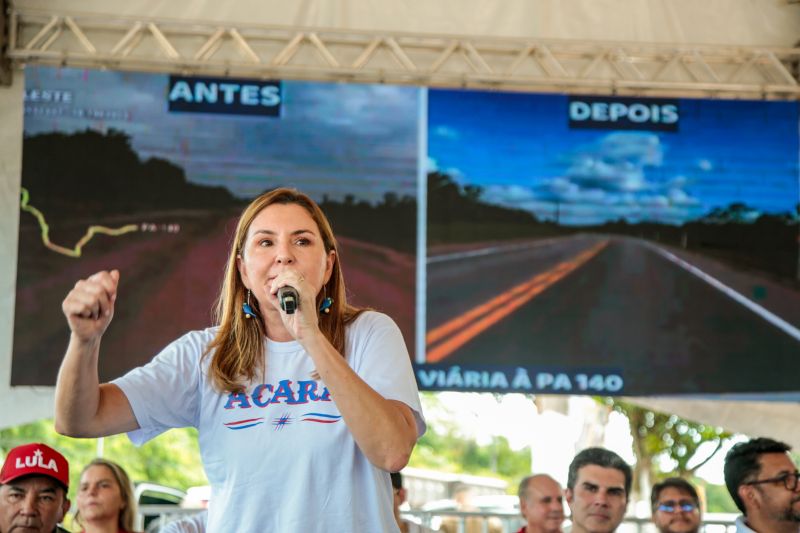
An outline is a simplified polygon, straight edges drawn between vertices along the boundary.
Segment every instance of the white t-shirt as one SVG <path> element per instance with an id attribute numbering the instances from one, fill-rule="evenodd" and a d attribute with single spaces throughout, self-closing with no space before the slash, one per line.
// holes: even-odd
<path id="1" fill-rule="evenodd" d="M 757 533 L 747 525 L 745 521 L 745 516 L 741 515 L 736 518 L 735 523 L 735 533 Z"/>
<path id="2" fill-rule="evenodd" d="M 204 511 L 170 522 L 159 529 L 159 533 L 205 533 L 208 513 L 204 509 Z"/>
<path id="3" fill-rule="evenodd" d="M 206 378 L 210 357 L 200 358 L 216 331 L 216 327 L 188 333 L 165 348 L 149 363 L 113 381 L 128 398 L 140 428 L 128 435 L 137 446 L 173 427 L 198 427 L 201 456 L 212 489 L 207 530 L 211 533 L 244 532 L 376 532 L 397 531 L 389 473 L 372 465 L 356 444 L 323 383 L 310 377 L 315 365 L 299 343 L 266 341 L 266 378 L 248 386 L 244 393 L 218 393 Z M 360 377 L 384 398 L 403 402 L 413 410 L 419 437 L 426 430 L 409 356 L 399 328 L 386 314 L 366 311 L 346 328 L 346 361 Z"/>

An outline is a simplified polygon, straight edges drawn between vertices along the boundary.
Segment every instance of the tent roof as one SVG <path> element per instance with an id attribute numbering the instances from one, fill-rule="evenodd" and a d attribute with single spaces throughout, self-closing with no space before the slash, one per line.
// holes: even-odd
<path id="1" fill-rule="evenodd" d="M 370 1 L 340 0 L 336 2 L 317 0 L 289 3 L 277 0 L 264 0 L 171 2 L 163 0 L 132 2 L 97 0 L 61 0 L 56 4 L 60 12 L 149 17 L 187 21 L 211 21 L 222 24 L 229 23 L 260 24 L 396 32 L 419 32 L 440 35 L 460 35 L 557 39 L 752 46 L 793 46 L 798 39 L 797 30 L 800 25 L 800 4 L 786 0 L 708 0 L 701 2 L 690 0 L 580 0 L 566 3 L 560 0 L 506 0 L 502 2 L 487 2 L 480 0 L 444 0 L 429 2 L 424 0 Z M 15 0 L 12 6 L 50 11 L 54 6 L 52 0 Z"/>

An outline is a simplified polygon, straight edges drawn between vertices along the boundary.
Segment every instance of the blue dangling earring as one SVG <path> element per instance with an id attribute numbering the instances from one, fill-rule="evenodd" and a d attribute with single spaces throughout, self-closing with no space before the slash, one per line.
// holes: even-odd
<path id="1" fill-rule="evenodd" d="M 331 307 L 333 303 L 333 299 L 329 297 L 325 297 L 322 302 L 319 308 L 319 312 L 322 313 L 329 314 L 330 312 Z"/>
<path id="2" fill-rule="evenodd" d="M 242 304 L 242 308 L 246 318 L 251 318 L 255 316 L 255 313 L 250 305 L 250 300 L 251 292 L 248 288 L 247 293 L 247 297 L 246 301 Z"/>

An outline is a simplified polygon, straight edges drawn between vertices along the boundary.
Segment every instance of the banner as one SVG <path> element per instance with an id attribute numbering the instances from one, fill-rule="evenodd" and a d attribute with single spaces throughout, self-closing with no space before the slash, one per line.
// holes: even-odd
<path id="1" fill-rule="evenodd" d="M 429 91 L 428 142 L 429 149 L 426 362 L 417 368 L 418 381 L 423 389 L 616 395 L 797 391 L 795 377 L 800 369 L 800 298 L 798 273 L 798 103 L 593 97 L 444 90 Z"/>
<path id="2" fill-rule="evenodd" d="M 293 186 L 313 196 L 328 214 L 343 250 L 341 258 L 352 302 L 385 311 L 400 325 L 415 362 L 416 376 L 421 389 L 607 395 L 754 393 L 795 391 L 800 352 L 798 103 L 556 95 L 425 89 L 406 87 L 177 76 L 69 69 L 27 68 L 18 272 L 11 385 L 52 385 L 70 334 L 59 304 L 76 281 L 102 269 L 119 268 L 122 276 L 116 316 L 102 343 L 101 380 L 111 379 L 151 359 L 165 345 L 188 330 L 208 327 L 237 215 L 254 196 L 274 187 Z M 421 204 L 416 193 L 427 172 L 427 200 Z"/>
<path id="3" fill-rule="evenodd" d="M 164 346 L 187 331 L 212 326 L 212 314 L 237 217 L 245 205 L 259 193 L 281 186 L 295 187 L 316 199 L 329 216 L 341 248 L 341 258 L 351 302 L 385 311 L 399 324 L 409 346 L 414 346 L 419 91 L 401 87 L 174 77 L 160 74 L 41 68 L 27 68 L 18 269 L 11 385 L 53 385 L 70 334 L 60 304 L 76 281 L 102 269 L 120 269 L 121 278 L 114 319 L 104 337 L 100 362 L 100 378 L 106 381 L 150 360 Z"/>

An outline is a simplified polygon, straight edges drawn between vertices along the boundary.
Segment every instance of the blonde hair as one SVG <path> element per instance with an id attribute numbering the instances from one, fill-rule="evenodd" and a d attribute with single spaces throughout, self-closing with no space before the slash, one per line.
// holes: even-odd
<path id="1" fill-rule="evenodd" d="M 124 469 L 119 465 L 109 460 L 101 458 L 96 458 L 85 466 L 81 472 L 81 477 L 90 468 L 94 466 L 102 466 L 108 468 L 119 487 L 121 498 L 124 504 L 118 515 L 118 528 L 125 531 L 133 531 L 134 525 L 134 521 L 137 511 L 137 506 L 134 497 L 134 489 L 129 477 Z M 83 526 L 80 514 L 80 509 L 78 509 L 75 515 L 75 520 Z"/>
<path id="2" fill-rule="evenodd" d="M 339 259 L 339 250 L 329 222 L 319 206 L 308 196 L 294 189 L 279 188 L 263 194 L 250 203 L 241 214 L 236 228 L 215 310 L 215 320 L 220 327 L 204 354 L 204 358 L 213 353 L 208 370 L 212 385 L 220 392 L 241 392 L 246 384 L 252 382 L 259 371 L 263 371 L 265 363 L 264 324 L 260 319 L 246 319 L 241 307 L 246 299 L 246 290 L 238 270 L 237 256 L 242 254 L 247 235 L 253 220 L 264 209 L 274 204 L 294 204 L 303 207 L 313 219 L 319 229 L 326 253 L 335 252 L 332 273 L 329 280 L 317 296 L 317 308 L 326 296 L 334 299 L 329 313 L 320 317 L 319 327 L 323 334 L 339 353 L 344 354 L 345 336 L 345 326 L 365 310 L 347 304 L 345 286 Z M 253 300 L 249 303 L 258 312 L 258 303 Z"/>

